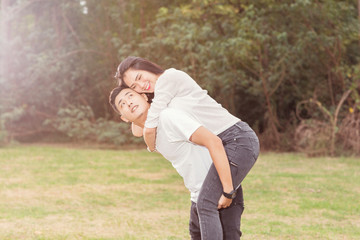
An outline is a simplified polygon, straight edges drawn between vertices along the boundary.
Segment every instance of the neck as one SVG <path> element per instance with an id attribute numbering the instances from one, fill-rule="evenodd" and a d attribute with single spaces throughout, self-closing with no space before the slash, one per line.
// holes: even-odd
<path id="1" fill-rule="evenodd" d="M 145 112 L 138 117 L 134 122 L 135 124 L 142 128 L 144 128 L 144 125 L 147 118 L 147 115 L 148 111 Z"/>

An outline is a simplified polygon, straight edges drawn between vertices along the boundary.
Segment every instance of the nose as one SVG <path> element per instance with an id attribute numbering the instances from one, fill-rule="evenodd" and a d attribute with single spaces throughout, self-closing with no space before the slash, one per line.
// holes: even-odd
<path id="1" fill-rule="evenodd" d="M 133 102 L 128 99 L 124 99 L 123 102 L 129 107 L 131 107 L 132 103 Z"/>

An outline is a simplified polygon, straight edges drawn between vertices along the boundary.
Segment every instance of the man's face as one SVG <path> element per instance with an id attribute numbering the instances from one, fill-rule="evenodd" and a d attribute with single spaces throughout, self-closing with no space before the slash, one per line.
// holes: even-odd
<path id="1" fill-rule="evenodd" d="M 146 119 L 148 109 L 150 104 L 146 101 L 146 97 L 145 95 L 141 95 L 133 90 L 129 88 L 125 88 L 127 89 L 124 89 L 117 95 L 115 99 L 115 103 L 117 110 L 121 113 L 121 117 L 124 121 L 129 122 L 127 121 L 143 124 L 143 123 Z"/>

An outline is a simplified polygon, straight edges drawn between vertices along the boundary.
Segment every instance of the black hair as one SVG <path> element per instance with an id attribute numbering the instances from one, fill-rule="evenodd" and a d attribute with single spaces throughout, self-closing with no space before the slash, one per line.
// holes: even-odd
<path id="1" fill-rule="evenodd" d="M 120 92 L 124 89 L 128 87 L 121 85 L 115 88 L 110 92 L 109 99 L 109 103 L 112 107 L 115 112 L 121 115 L 121 114 L 118 110 L 115 103 L 115 99 Z"/>
<path id="2" fill-rule="evenodd" d="M 124 81 L 124 75 L 127 70 L 131 68 L 138 70 L 142 70 L 150 72 L 154 74 L 162 74 L 164 71 L 160 66 L 150 61 L 140 57 L 130 56 L 129 56 L 120 63 L 117 69 L 116 73 L 114 77 L 118 80 L 118 85 L 124 85 L 128 87 Z"/>

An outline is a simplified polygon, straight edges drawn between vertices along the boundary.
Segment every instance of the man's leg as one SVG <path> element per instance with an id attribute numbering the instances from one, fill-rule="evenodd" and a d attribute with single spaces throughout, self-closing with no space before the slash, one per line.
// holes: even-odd
<path id="1" fill-rule="evenodd" d="M 189 230 L 191 238 L 191 240 L 201 240 L 201 234 L 199 221 L 198 214 L 196 207 L 196 203 L 192 202 L 191 201 L 190 215 L 189 226 Z"/>
<path id="2" fill-rule="evenodd" d="M 212 164 L 204 181 L 198 197 L 196 206 L 199 218 L 201 234 L 203 240 L 223 240 L 223 234 L 218 207 L 218 202 L 222 194 L 222 185 L 215 167 L 214 164 Z"/>
<path id="3" fill-rule="evenodd" d="M 241 216 L 244 210 L 244 203 L 242 187 L 241 184 L 237 191 L 237 195 L 230 206 L 230 207 L 223 209 L 219 210 L 220 214 L 221 223 L 223 228 L 223 239 L 226 240 L 239 240 L 242 234 L 240 230 L 241 220 Z"/>

